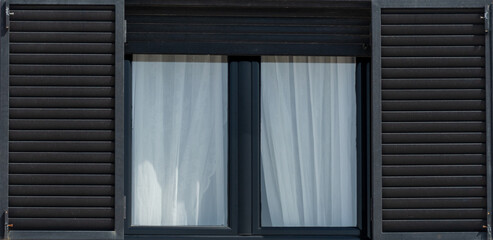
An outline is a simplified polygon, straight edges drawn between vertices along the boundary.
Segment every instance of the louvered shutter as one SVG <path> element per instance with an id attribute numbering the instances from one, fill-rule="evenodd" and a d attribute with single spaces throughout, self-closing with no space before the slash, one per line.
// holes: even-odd
<path id="1" fill-rule="evenodd" d="M 486 227 L 489 223 L 487 212 L 490 207 L 486 198 L 490 195 L 489 188 L 490 146 L 490 94 L 490 58 L 485 30 L 489 24 L 484 18 L 486 3 L 482 1 L 472 1 L 463 5 L 453 1 L 399 3 L 388 1 L 377 1 L 374 6 L 373 105 L 373 123 L 374 235 L 375 239 L 472 239 L 486 235 Z"/>
<path id="2" fill-rule="evenodd" d="M 91 238 L 116 238 L 122 236 L 123 208 L 122 150 L 123 76 L 122 71 L 123 49 L 122 20 L 123 6 L 121 1 L 103 1 L 89 4 L 82 1 L 63 1 L 63 5 L 52 1 L 10 1 L 10 24 L 8 33 L 9 64 L 8 79 L 2 79 L 2 86 L 8 86 L 8 91 L 2 91 L 2 95 L 7 94 L 8 100 L 8 138 L 8 223 L 13 225 L 6 235 L 13 239 L 32 238 L 75 238 L 81 235 Z M 49 231 L 66 231 L 55 237 Z"/>
<path id="3" fill-rule="evenodd" d="M 297 0 L 277 1 L 255 0 L 210 0 L 206 1 L 188 0 L 127 0 L 125 15 L 128 25 L 128 33 L 126 49 L 126 53 L 213 54 L 240 55 L 270 55 L 274 54 L 344 56 L 370 56 L 369 40 L 370 10 L 371 0 L 325 0 L 307 1 Z"/>

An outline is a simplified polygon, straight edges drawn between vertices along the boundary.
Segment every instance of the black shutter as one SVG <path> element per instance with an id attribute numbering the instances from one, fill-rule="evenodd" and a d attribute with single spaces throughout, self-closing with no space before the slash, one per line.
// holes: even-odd
<path id="1" fill-rule="evenodd" d="M 133 0 L 126 0 L 126 15 L 128 35 L 126 49 L 126 53 L 214 54 L 247 55 L 287 54 L 357 56 L 369 56 L 370 52 L 369 46 L 370 0 L 329 0 L 306 1 L 296 0 L 281 1 L 249 0 L 216 0 L 208 1 L 186 0 L 177 1 Z"/>
<path id="2" fill-rule="evenodd" d="M 37 5 L 11 3 L 10 7 L 9 50 L 9 71 L 8 172 L 8 223 L 13 225 L 10 229 L 11 233 L 33 231 L 100 231 L 111 232 L 120 231 L 123 216 L 121 207 L 123 199 L 121 172 L 121 121 L 122 101 L 120 92 L 122 88 L 122 50 L 122 32 L 120 8 L 107 0 L 108 4 L 86 5 L 79 3 L 72 5 L 43 4 Z M 118 235 L 95 235 L 85 235 L 90 238 L 114 238 Z M 70 240 L 73 235 L 60 235 Z"/>
<path id="3" fill-rule="evenodd" d="M 446 237 L 466 239 L 486 231 L 487 221 L 487 148 L 486 144 L 489 137 L 487 130 L 487 97 L 491 93 L 486 84 L 487 74 L 486 63 L 489 57 L 486 53 L 484 7 L 456 8 L 428 8 L 418 4 L 413 8 L 382 7 L 374 12 L 381 23 L 377 38 L 381 48 L 375 48 L 377 56 L 374 60 L 380 67 L 374 80 L 374 99 L 381 111 L 375 111 L 381 121 L 374 123 L 381 125 L 376 127 L 378 138 L 374 138 L 374 168 L 377 185 L 374 197 L 377 206 L 374 210 L 376 225 L 375 234 L 383 239 L 415 237 L 424 237 L 409 232 L 474 232 L 469 235 L 452 234 Z"/>

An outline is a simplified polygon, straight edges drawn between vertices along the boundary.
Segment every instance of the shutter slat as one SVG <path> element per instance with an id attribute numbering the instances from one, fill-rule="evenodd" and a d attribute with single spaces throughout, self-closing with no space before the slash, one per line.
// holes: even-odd
<path id="1" fill-rule="evenodd" d="M 109 130 L 77 130 L 79 131 L 71 130 L 9 130 L 9 136 L 10 140 L 17 141 L 34 141 L 38 140 L 57 141 L 65 140 L 80 141 L 101 141 L 114 140 L 114 132 Z"/>
<path id="2" fill-rule="evenodd" d="M 16 10 L 16 14 L 11 16 L 12 21 L 113 21 L 115 17 L 114 11 L 106 10 Z"/>
<path id="3" fill-rule="evenodd" d="M 15 152 L 25 151 L 28 152 L 44 152 L 42 151 L 51 152 L 86 152 L 110 152 L 114 150 L 114 142 L 110 141 L 9 141 L 9 147 L 10 151 Z"/>
<path id="4" fill-rule="evenodd" d="M 481 89 L 421 89 L 417 90 L 382 90 L 382 99 L 385 100 L 447 100 L 447 99 L 451 102 L 455 100 L 483 100 L 485 97 L 485 90 Z"/>
<path id="5" fill-rule="evenodd" d="M 384 176 L 382 180 L 384 187 L 426 187 L 449 186 L 484 186 L 486 182 L 486 176 Z"/>
<path id="6" fill-rule="evenodd" d="M 382 156 L 382 162 L 386 165 L 413 165 L 411 164 L 423 165 L 427 164 L 432 165 L 447 165 L 451 164 L 454 165 L 463 164 L 467 165 L 474 164 L 485 164 L 485 154 L 398 154 L 392 155 L 386 154 Z"/>
<path id="7" fill-rule="evenodd" d="M 12 32 L 29 32 L 33 31 L 40 32 L 112 32 L 114 28 L 114 22 L 108 21 L 109 22 L 83 21 L 20 21 L 12 20 L 11 23 Z"/>
<path id="8" fill-rule="evenodd" d="M 44 86 L 21 86 L 15 87 L 11 86 L 9 92 L 10 90 L 10 97 L 114 97 L 114 88 L 110 86 L 106 87 L 81 87 L 73 86 L 75 87 L 59 86 L 46 87 Z"/>
<path id="9" fill-rule="evenodd" d="M 485 72 L 483 68 L 459 68 L 454 68 L 382 68 L 382 78 L 439 78 L 458 77 L 456 78 L 465 77 L 480 78 L 485 76 Z"/>
<path id="10" fill-rule="evenodd" d="M 111 119 L 114 115 L 114 110 L 112 109 L 81 108 L 10 108 L 10 118 L 13 119 L 105 119 L 103 118 Z"/>
<path id="11" fill-rule="evenodd" d="M 460 13 L 430 14 L 426 14 L 412 13 L 410 14 L 383 14 L 381 20 L 383 24 L 443 24 L 481 24 L 485 23 L 481 20 L 481 14 L 477 13 Z"/>
<path id="12" fill-rule="evenodd" d="M 9 218 L 36 218 L 40 217 L 53 218 L 69 218 L 73 217 L 82 218 L 110 218 L 114 217 L 114 208 L 103 208 L 99 207 L 97 208 L 91 207 L 79 208 L 57 207 L 49 207 L 51 208 L 43 207 L 10 207 L 9 210 Z"/>
<path id="13" fill-rule="evenodd" d="M 460 35 L 432 36 L 428 35 L 422 36 L 391 35 L 392 36 L 382 36 L 381 40 L 383 45 L 388 46 L 456 46 L 479 45 L 484 45 L 485 41 L 484 36 L 472 35 Z"/>
<path id="14" fill-rule="evenodd" d="M 110 76 L 114 74 L 114 70 L 112 65 L 30 65 L 10 64 L 10 74 L 15 75 L 19 74 L 20 75 L 89 75 Z"/>
<path id="15" fill-rule="evenodd" d="M 114 44 L 110 43 L 10 43 L 10 53 L 52 53 L 75 54 L 90 54 L 104 54 L 113 53 L 115 48 Z"/>
<path id="16" fill-rule="evenodd" d="M 9 196 L 9 202 L 10 206 L 15 207 L 19 206 L 20 207 L 112 207 L 114 204 L 114 198 L 107 196 Z"/>
<path id="17" fill-rule="evenodd" d="M 449 219 L 445 220 L 383 220 L 382 224 L 384 229 L 389 232 L 447 232 L 452 231 L 456 232 L 465 231 L 484 231 L 482 226 L 486 224 L 486 221 L 483 219 L 470 219 L 452 220 Z"/>
<path id="18" fill-rule="evenodd" d="M 128 31 L 136 33 L 149 32 L 192 33 L 196 33 L 201 31 L 206 32 L 213 32 L 217 34 L 223 33 L 233 34 L 237 33 L 246 34 L 274 33 L 301 34 L 343 34 L 364 35 L 369 32 L 369 26 L 363 26 L 316 26 L 309 27 L 303 26 L 282 26 L 277 25 L 267 26 L 263 24 L 261 25 L 242 25 L 234 26 L 219 24 L 221 25 L 209 24 L 206 25 L 202 24 L 175 25 L 169 24 L 152 24 L 141 23 L 137 24 L 128 24 Z"/>
<path id="19" fill-rule="evenodd" d="M 220 0 L 211 0 L 206 2 L 200 1 L 183 1 L 177 0 L 155 1 L 151 4 L 145 0 L 127 0 L 126 5 L 132 8 L 147 4 L 158 7 L 208 7 L 212 6 L 219 7 L 235 7 L 233 8 L 252 7 L 258 8 L 261 7 L 266 7 L 270 8 L 283 6 L 286 8 L 300 8 L 304 7 L 317 8 L 342 8 L 344 9 L 349 7 L 353 9 L 366 8 L 370 6 L 372 2 L 365 0 L 347 1 L 333 0 L 311 1 L 305 1 L 301 2 L 294 0 L 284 0 L 281 6 L 277 1 L 242 1 Z"/>
<path id="20" fill-rule="evenodd" d="M 482 143 L 486 141 L 486 134 L 482 132 L 478 132 L 474 133 L 386 133 L 382 134 L 382 139 L 383 143 L 452 143 L 456 142 L 473 143 Z"/>
<path id="21" fill-rule="evenodd" d="M 267 19 L 263 19 L 248 17 L 242 17 L 240 18 L 236 16 L 231 17 L 225 16 L 212 16 L 208 17 L 208 24 L 221 25 L 245 25 L 249 24 L 256 25 L 287 26 L 296 26 L 300 24 L 300 21 L 307 21 L 306 26 L 329 25 L 345 25 L 350 26 L 355 25 L 364 26 L 368 26 L 370 20 L 367 18 L 339 18 L 335 17 L 315 18 L 305 18 L 299 17 L 295 18 L 281 17 L 271 17 Z M 203 18 L 199 16 L 189 16 L 145 15 L 127 15 L 126 20 L 130 22 L 135 22 L 139 24 L 147 23 L 150 24 L 204 24 Z"/>
<path id="22" fill-rule="evenodd" d="M 114 42 L 115 37 L 113 33 L 103 32 L 82 32 L 84 33 L 76 32 L 11 32 L 10 35 L 10 40 L 21 43 L 35 43 L 77 43 L 86 42 L 97 43 L 110 43 Z"/>
<path id="23" fill-rule="evenodd" d="M 416 143 L 414 144 L 382 144 L 383 154 L 440 154 L 455 153 L 459 154 L 478 153 L 484 153 L 486 148 L 485 144 L 479 143 Z"/>
<path id="24" fill-rule="evenodd" d="M 9 222 L 13 224 L 12 230 L 69 231 L 85 230 L 90 231 L 115 231 L 115 103 L 115 49 L 116 34 L 115 29 L 115 5 L 110 4 L 105 6 L 80 4 L 70 5 L 65 4 L 44 5 L 10 4 L 11 10 L 16 13 L 11 18 L 10 32 L 9 93 L 9 211 L 10 215 Z"/>
<path id="25" fill-rule="evenodd" d="M 485 54 L 485 50 L 484 46 L 421 46 L 417 47 L 413 46 L 382 46 L 382 56 L 389 57 L 483 57 Z"/>
<path id="26" fill-rule="evenodd" d="M 84 184 L 91 185 L 89 184 L 100 185 L 109 185 L 114 184 L 114 176 L 109 174 L 65 174 L 67 172 L 63 172 L 64 174 L 31 174 L 33 173 L 25 174 L 9 174 L 9 183 L 15 185 L 77 185 Z"/>
<path id="27" fill-rule="evenodd" d="M 155 38 L 161 41 L 172 42 L 179 42 L 183 41 L 192 42 L 199 42 L 206 41 L 224 43 L 230 42 L 253 43 L 263 42 L 270 43 L 277 43 L 281 44 L 285 43 L 287 37 L 289 38 L 291 43 L 305 43 L 309 41 L 313 41 L 322 44 L 322 43 L 329 44 L 340 44 L 346 43 L 357 44 L 369 41 L 369 36 L 361 35 L 349 35 L 342 33 L 335 33 L 329 36 L 322 34 L 296 34 L 294 33 L 276 34 L 266 31 L 262 33 L 239 33 L 221 34 L 215 33 L 207 34 L 203 33 L 177 32 L 162 33 L 158 32 L 140 32 L 137 34 L 129 35 L 128 41 L 139 42 L 144 42 L 149 39 Z"/>
<path id="28" fill-rule="evenodd" d="M 471 208 L 467 209 L 387 209 L 383 211 L 383 220 L 389 220 L 398 219 L 396 220 L 405 219 L 481 219 L 486 213 L 486 209 L 480 209 Z"/>
<path id="29" fill-rule="evenodd" d="M 457 111 L 466 110 L 485 110 L 485 102 L 481 100 L 382 100 L 382 109 L 385 111 L 430 111 L 434 110 L 438 111 L 442 111 L 459 110 Z"/>
<path id="30" fill-rule="evenodd" d="M 110 174 L 114 172 L 114 165 L 111 163 L 9 163 L 9 173 L 14 174 Z"/>
<path id="31" fill-rule="evenodd" d="M 462 197 L 460 198 L 383 198 L 383 205 L 385 209 L 413 209 L 417 208 L 421 209 L 426 208 L 445 208 L 443 209 L 452 208 L 481 208 L 486 206 L 486 198 L 482 197 Z"/>
<path id="32" fill-rule="evenodd" d="M 54 54 L 10 54 L 10 63 L 13 64 L 66 64 L 99 64 L 92 66 L 96 66 L 108 64 L 114 64 L 114 56 L 110 54 Z M 74 66 L 69 65 L 70 68 Z"/>
<path id="33" fill-rule="evenodd" d="M 130 48 L 125 48 L 129 51 L 126 53 L 151 54 L 156 53 L 159 48 L 159 53 L 165 52 L 169 54 L 185 54 L 189 53 L 198 54 L 203 54 L 236 55 L 252 55 L 252 52 L 256 54 L 263 53 L 263 55 L 284 55 L 280 53 L 287 51 L 292 55 L 299 55 L 306 56 L 307 54 L 315 56 L 328 56 L 366 56 L 367 52 L 367 45 L 363 45 L 356 43 L 342 43 L 338 44 L 334 43 L 329 45 L 325 43 L 321 44 L 311 44 L 296 42 L 292 42 L 288 44 L 283 44 L 271 42 L 258 43 L 244 42 L 213 42 L 207 43 L 207 48 L 204 47 L 204 43 L 200 42 L 166 42 L 156 41 L 151 44 L 137 44 Z M 155 46 L 151 48 L 148 46 Z"/>
<path id="34" fill-rule="evenodd" d="M 111 185 L 9 185 L 9 195 L 12 196 L 114 196 L 114 187 Z"/>
<path id="35" fill-rule="evenodd" d="M 485 131 L 485 126 L 484 122 L 480 121 L 470 121 L 456 122 L 451 121 L 447 122 L 386 122 L 382 123 L 382 130 L 387 133 L 396 133 L 419 132 L 481 132 Z"/>
<path id="36" fill-rule="evenodd" d="M 9 122 L 9 126 L 11 130 L 110 130 L 114 129 L 114 120 L 94 119 L 11 119 Z"/>
<path id="37" fill-rule="evenodd" d="M 385 12 L 382 16 L 389 14 L 432 14 L 441 16 L 443 14 L 482 14 L 484 13 L 484 9 L 478 8 L 457 8 L 452 7 L 448 8 L 420 8 L 418 12 L 416 9 L 410 8 L 389 8 L 381 9 Z"/>
<path id="38" fill-rule="evenodd" d="M 381 27 L 382 35 L 432 35 L 436 34 L 447 35 L 480 35 L 484 34 L 484 26 L 481 24 L 429 24 L 423 25 L 403 24 L 401 25 L 382 25 Z"/>
<path id="39" fill-rule="evenodd" d="M 11 76 L 10 79 L 11 86 L 114 86 L 114 77 L 110 76 L 45 76 L 39 75 L 33 76 L 17 75 L 15 76 Z"/>
<path id="40" fill-rule="evenodd" d="M 388 198 L 405 197 L 403 198 L 412 197 L 486 197 L 486 187 L 478 187 L 468 186 L 466 187 L 385 187 L 383 190 L 383 198 Z"/>
<path id="41" fill-rule="evenodd" d="M 66 5 L 62 4 L 58 5 L 59 4 L 47 5 L 17 5 L 17 4 L 12 6 L 16 10 L 36 10 L 38 11 L 42 10 L 55 11 L 62 11 L 71 10 L 69 11 L 78 10 L 82 10 L 92 12 L 92 11 L 109 10 L 114 12 L 114 6 L 110 5 L 89 5 L 85 4 L 75 5 Z"/>
<path id="42" fill-rule="evenodd" d="M 417 121 L 415 122 L 422 121 L 481 121 L 485 119 L 485 111 L 383 111 L 382 116 L 382 121 L 387 122 L 396 122 L 400 121 L 404 122 Z"/>
<path id="43" fill-rule="evenodd" d="M 114 154 L 110 152 L 10 152 L 10 162 L 13 163 L 69 163 L 73 162 L 82 163 L 110 163 L 114 162 Z"/>
<path id="44" fill-rule="evenodd" d="M 448 89 L 477 89 L 484 88 L 485 83 L 484 79 L 480 78 L 465 78 L 457 79 L 459 78 L 437 79 L 434 78 L 430 79 L 382 79 L 382 87 L 385 89 Z"/>
<path id="45" fill-rule="evenodd" d="M 114 228 L 114 218 L 9 218 L 9 223 L 13 224 L 16 230 L 58 230 L 61 228 L 73 230 L 108 230 Z"/>
<path id="46" fill-rule="evenodd" d="M 481 57 L 404 57 L 382 57 L 382 63 L 388 68 L 404 68 L 443 67 L 483 67 L 485 63 L 485 58 Z"/>
<path id="47" fill-rule="evenodd" d="M 114 98 L 80 98 L 58 97 L 10 97 L 10 108 L 18 108 L 21 112 L 20 108 L 112 108 L 114 105 Z"/>
<path id="48" fill-rule="evenodd" d="M 279 3 L 272 5 L 276 11 L 271 8 L 247 6 L 243 6 L 231 8 L 225 7 L 219 7 L 215 5 L 208 5 L 203 2 L 198 5 L 203 7 L 191 8 L 181 7 L 174 5 L 168 6 L 163 0 L 162 3 L 154 4 L 150 4 L 146 2 L 128 9 L 132 11 L 126 11 L 126 15 L 161 15 L 194 16 L 215 17 L 220 16 L 233 17 L 235 16 L 240 17 L 300 17 L 304 18 L 311 17 L 328 17 L 328 16 L 336 18 L 358 18 L 369 19 L 371 15 L 370 7 L 350 8 L 351 7 L 341 8 L 333 7 L 324 1 L 318 4 L 326 5 L 322 8 L 309 8 L 305 7 L 299 8 L 284 8 L 285 1 L 284 0 L 281 6 Z M 370 2 L 365 0 L 364 2 Z"/>
<path id="49" fill-rule="evenodd" d="M 390 176 L 435 176 L 458 175 L 486 175 L 486 165 L 394 165 L 386 165 L 382 167 L 383 177 Z M 434 184 L 431 181 L 430 184 Z"/>

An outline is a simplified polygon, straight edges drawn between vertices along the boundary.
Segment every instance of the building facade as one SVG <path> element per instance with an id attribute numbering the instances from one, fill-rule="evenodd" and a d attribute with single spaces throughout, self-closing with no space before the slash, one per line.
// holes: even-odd
<path id="1" fill-rule="evenodd" d="M 0 205 L 3 227 L 0 232 L 5 239 L 306 239 L 492 239 L 491 92 L 491 2 L 484 0 L 393 1 L 389 0 L 284 0 L 180 0 L 2 0 L 0 50 Z"/>

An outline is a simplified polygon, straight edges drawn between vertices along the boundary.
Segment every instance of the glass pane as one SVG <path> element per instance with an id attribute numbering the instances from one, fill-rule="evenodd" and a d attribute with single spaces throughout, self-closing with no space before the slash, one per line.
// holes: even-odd
<path id="1" fill-rule="evenodd" d="M 270 56 L 262 58 L 261 69 L 261 184 L 261 218 L 262 226 L 288 227 L 323 227 L 356 226 L 357 217 L 356 136 L 357 132 L 356 121 L 355 59 L 346 57 L 308 57 Z"/>
<path id="2" fill-rule="evenodd" d="M 227 59 L 223 56 L 161 55 L 134 55 L 132 66 L 133 105 L 132 148 L 132 211 L 131 224 L 140 226 L 227 226 L 227 101 L 228 97 L 227 74 Z"/>

